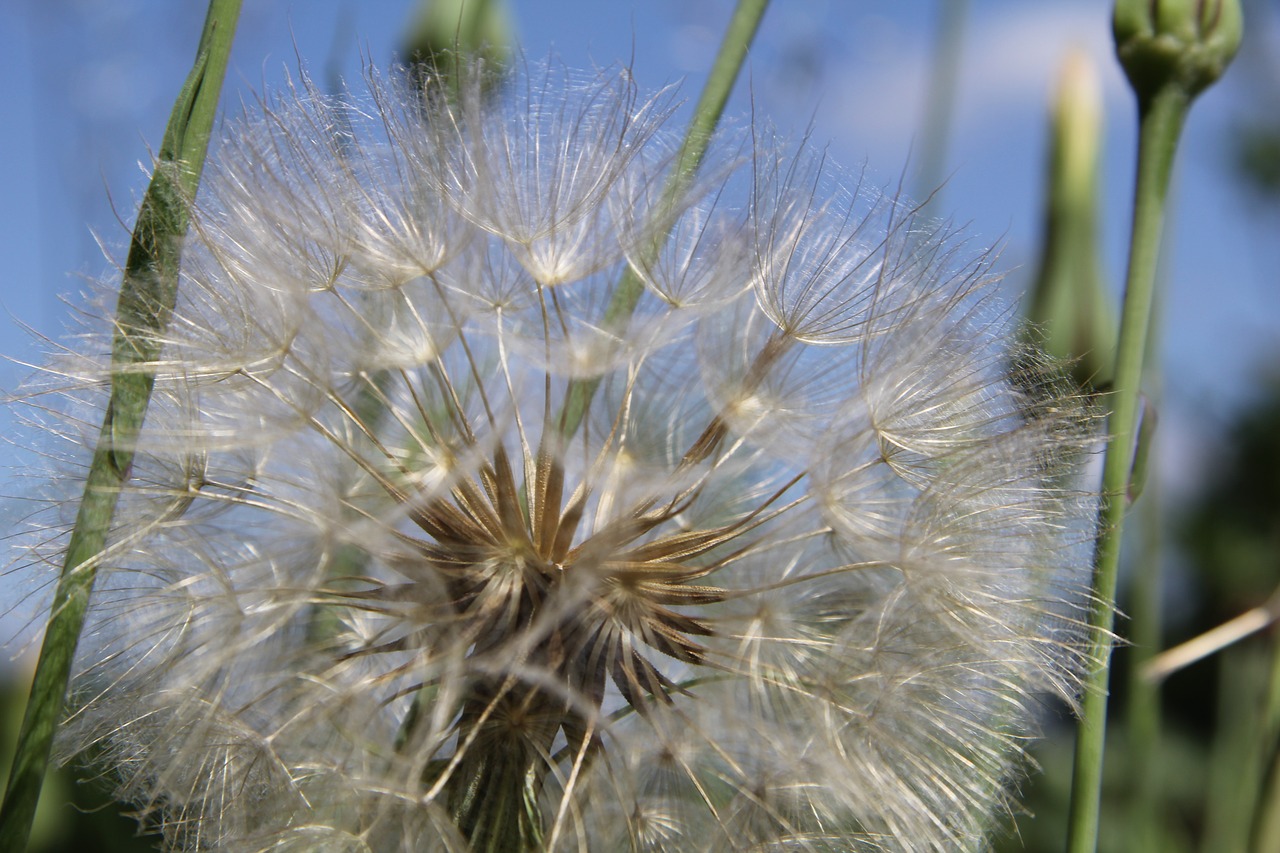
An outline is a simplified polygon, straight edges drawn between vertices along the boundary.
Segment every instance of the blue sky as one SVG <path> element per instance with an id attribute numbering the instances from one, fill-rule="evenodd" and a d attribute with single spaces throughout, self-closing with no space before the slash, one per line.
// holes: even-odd
<path id="1" fill-rule="evenodd" d="M 19 324 L 56 338 L 68 313 L 58 296 L 83 290 L 83 280 L 112 274 L 96 239 L 118 260 L 145 176 L 142 166 L 158 144 L 170 106 L 193 55 L 205 5 L 195 0 L 9 0 L 0 9 L 0 109 L 6 120 L 0 166 L 0 254 L 0 353 L 21 361 L 36 359 L 39 349 Z M 1113 281 L 1123 269 L 1132 169 L 1133 105 L 1111 57 L 1107 0 L 970 0 L 947 167 L 949 177 L 938 211 L 966 224 L 975 243 L 1001 244 L 1012 293 L 1032 271 L 1039 221 L 1047 100 L 1062 58 L 1075 46 L 1097 62 L 1107 111 L 1104 164 L 1104 262 Z M 1229 180 L 1228 137 L 1249 102 L 1248 75 L 1239 66 L 1195 105 L 1179 165 L 1166 268 L 1169 281 L 1163 348 L 1167 394 L 1165 456 L 1197 459 L 1231 409 L 1247 396 L 1252 378 L 1280 355 L 1280 289 L 1274 285 L 1280 254 L 1275 213 L 1258 212 Z M 729 112 L 763 117 L 798 137 L 808 126 L 836 159 L 890 183 L 910 169 L 919 131 L 937 0 L 774 0 Z M 726 0 L 510 0 L 518 37 L 531 58 L 554 52 L 571 65 L 629 63 L 644 89 L 683 80 L 683 95 L 694 98 L 732 5 Z M 301 62 L 319 79 L 331 66 L 355 82 L 363 62 L 387 64 L 413 11 L 413 0 L 259 0 L 246 4 L 223 103 L 235 104 L 280 81 Z M 26 370 L 3 364 L 0 389 L 10 391 Z M 1253 19 L 1248 38 L 1260 44 L 1276 28 Z"/>

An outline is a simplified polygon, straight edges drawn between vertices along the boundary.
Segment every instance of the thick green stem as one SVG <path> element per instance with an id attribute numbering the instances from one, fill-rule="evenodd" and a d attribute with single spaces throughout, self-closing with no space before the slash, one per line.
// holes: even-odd
<path id="1" fill-rule="evenodd" d="M 72 664 L 97 569 L 106 544 L 120 492 L 127 482 L 137 441 L 155 380 L 148 367 L 159 355 L 160 333 L 168 323 L 176 296 L 182 236 L 187 229 L 189 204 L 197 189 L 241 5 L 240 0 L 211 0 L 195 63 L 181 91 L 167 126 L 152 180 L 140 207 L 127 259 L 117 311 L 116 333 L 113 339 L 111 393 L 56 591 L 20 734 L 0 816 L 0 853 L 20 853 L 25 849 L 67 689 Z"/>
<path id="2" fill-rule="evenodd" d="M 1091 614 L 1091 657 L 1095 664 L 1084 693 L 1076 747 L 1067 847 L 1069 853 L 1090 853 L 1096 848 L 1108 695 L 1107 689 L 1114 623 L 1113 609 L 1124 519 L 1141 407 L 1140 383 L 1155 290 L 1155 275 L 1167 192 L 1178 140 L 1192 97 L 1176 86 L 1168 86 L 1139 102 L 1138 161 L 1130 255 L 1120 329 L 1109 432 L 1103 475 L 1103 501 L 1095 563 L 1094 591 L 1097 598 Z"/>

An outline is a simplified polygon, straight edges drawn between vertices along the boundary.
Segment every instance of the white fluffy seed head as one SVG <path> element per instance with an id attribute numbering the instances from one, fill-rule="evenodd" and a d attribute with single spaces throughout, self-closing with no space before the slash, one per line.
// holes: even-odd
<path id="1" fill-rule="evenodd" d="M 988 261 L 900 200 L 856 181 L 824 194 L 843 175 L 811 152 L 790 153 L 763 132 L 724 145 L 720 167 L 674 200 L 663 190 L 675 164 L 670 92 L 642 98 L 625 70 L 578 77 L 554 65 L 524 68 L 498 92 L 428 80 L 421 91 L 373 78 L 371 100 L 322 97 L 304 83 L 227 124 L 193 213 L 176 310 L 157 365 L 156 395 L 93 599 L 64 745 L 69 753 L 95 745 L 113 765 L 124 796 L 151 810 L 174 850 L 944 850 L 977 847 L 1003 809 L 1040 694 L 1073 700 L 1082 668 L 1091 501 L 1075 489 L 1090 436 L 1089 414 L 1013 343 L 1009 312 L 996 304 Z M 107 365 L 73 355 L 49 372 L 71 401 L 104 382 Z M 33 553 L 58 563 L 54 521 Z M 93 430 L 64 429 L 86 456 Z"/>

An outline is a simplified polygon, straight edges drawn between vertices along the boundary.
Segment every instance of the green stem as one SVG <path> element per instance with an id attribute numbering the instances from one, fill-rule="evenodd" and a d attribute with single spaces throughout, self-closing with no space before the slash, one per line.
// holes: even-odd
<path id="1" fill-rule="evenodd" d="M 1091 853 L 1096 849 L 1108 696 L 1107 691 L 1114 622 L 1113 610 L 1128 487 L 1134 459 L 1140 404 L 1140 386 L 1155 289 L 1155 276 L 1167 192 L 1178 140 L 1190 105 L 1190 96 L 1177 86 L 1167 86 L 1139 102 L 1139 136 L 1135 201 L 1129 262 L 1119 338 L 1108 442 L 1104 466 L 1100 532 L 1095 559 L 1094 592 L 1096 599 L 1091 615 L 1091 657 L 1096 665 L 1086 683 L 1077 738 L 1067 843 L 1068 853 Z"/>
<path id="2" fill-rule="evenodd" d="M 1162 506 L 1158 488 L 1149 489 L 1138 518 L 1141 550 L 1130 590 L 1130 659 L 1126 724 L 1129 732 L 1130 755 L 1125 767 L 1133 792 L 1134 808 L 1130 823 L 1130 849 L 1135 853 L 1160 853 L 1162 822 L 1160 808 L 1162 780 L 1160 682 L 1145 677 L 1145 666 L 1161 648 L 1161 555 L 1160 550 Z"/>
<path id="3" fill-rule="evenodd" d="M 683 142 L 676 167 L 663 190 L 663 205 L 673 204 L 690 185 L 706 153 L 715 130 L 770 0 L 739 0 L 722 41 Z M 560 423 L 561 434 L 569 437 L 576 431 L 599 384 L 599 379 L 570 381 Z M 643 282 L 628 266 L 623 273 L 605 315 L 605 324 L 624 323 L 635 310 L 643 291 Z M 663 242 L 661 238 L 648 248 L 655 256 L 660 250 Z"/>
<path id="4" fill-rule="evenodd" d="M 1161 577 L 1161 553 L 1163 508 L 1158 472 L 1148 469 L 1162 390 L 1162 374 L 1157 360 L 1161 337 L 1162 293 L 1155 293 L 1145 354 L 1147 395 L 1141 412 L 1128 493 L 1130 503 L 1147 493 L 1137 518 L 1139 547 L 1129 591 L 1129 640 L 1131 644 L 1126 722 L 1129 744 L 1125 770 L 1133 792 L 1133 809 L 1129 824 L 1130 849 L 1135 853 L 1162 853 L 1164 823 L 1160 805 L 1164 781 L 1164 757 L 1161 751 L 1162 729 L 1161 681 L 1147 677 L 1146 668 L 1162 647 Z M 1153 487 L 1145 488 L 1149 477 Z"/>
<path id="5" fill-rule="evenodd" d="M 25 849 L 65 698 L 72 664 L 99 561 L 106 544 L 119 495 L 128 478 L 136 444 L 155 380 L 150 368 L 160 351 L 160 332 L 166 327 L 176 296 L 182 236 L 187 230 L 189 205 L 197 190 L 242 0 L 211 0 L 194 64 L 176 102 L 163 139 L 153 177 L 139 209 L 124 272 L 113 340 L 110 398 L 55 594 L 0 813 L 0 853 L 20 853 Z"/>
<path id="6" fill-rule="evenodd" d="M 946 155 L 953 124 L 953 117 L 968 8 L 968 0 L 938 0 L 934 47 L 929 84 L 926 96 L 926 107 L 920 135 L 922 152 L 916 197 L 926 199 L 925 206 L 937 206 L 940 192 L 946 177 Z"/>

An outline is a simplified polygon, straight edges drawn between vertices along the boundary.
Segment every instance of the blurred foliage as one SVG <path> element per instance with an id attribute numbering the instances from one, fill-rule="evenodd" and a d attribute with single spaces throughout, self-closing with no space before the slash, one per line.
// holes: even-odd
<path id="1" fill-rule="evenodd" d="M 1061 853 L 1066 832 L 1073 757 L 1073 731 L 1065 717 L 1034 752 L 1039 766 L 1023 791 L 1023 813 L 1016 816 L 1016 825 L 995 842 L 996 853 Z M 1192 737 L 1170 737 L 1164 762 L 1166 784 L 1160 805 L 1166 819 L 1161 825 L 1156 848 L 1161 853 L 1182 853 L 1196 850 L 1193 840 L 1198 832 L 1200 805 L 1204 801 L 1206 752 Z M 1136 805 L 1129 759 L 1132 754 L 1122 728 L 1116 726 L 1108 740 L 1105 756 L 1099 853 L 1135 853 L 1127 830 L 1128 820 Z"/>
<path id="2" fill-rule="evenodd" d="M 1276 22 L 1280 15 L 1280 0 L 1253 0 L 1247 3 L 1249 19 L 1256 22 L 1250 31 L 1257 34 L 1255 42 L 1242 58 L 1242 70 L 1251 80 L 1252 95 L 1246 111 L 1232 127 L 1227 146 L 1232 166 L 1241 185 L 1256 199 L 1274 204 L 1280 202 L 1280 119 L 1276 116 L 1280 105 L 1280 66 L 1276 62 L 1277 51 Z"/>
<path id="3" fill-rule="evenodd" d="M 1280 124 L 1259 124 L 1243 124 L 1234 135 L 1236 168 L 1247 181 L 1254 192 L 1272 201 L 1280 201 Z"/>
<path id="4" fill-rule="evenodd" d="M 1265 601 L 1280 582 L 1280 373 L 1261 382 L 1261 392 L 1253 406 L 1244 412 L 1228 433 L 1225 455 L 1196 505 L 1181 527 L 1183 545 L 1195 565 L 1201 589 L 1198 602 L 1212 620 L 1221 621 Z"/>

